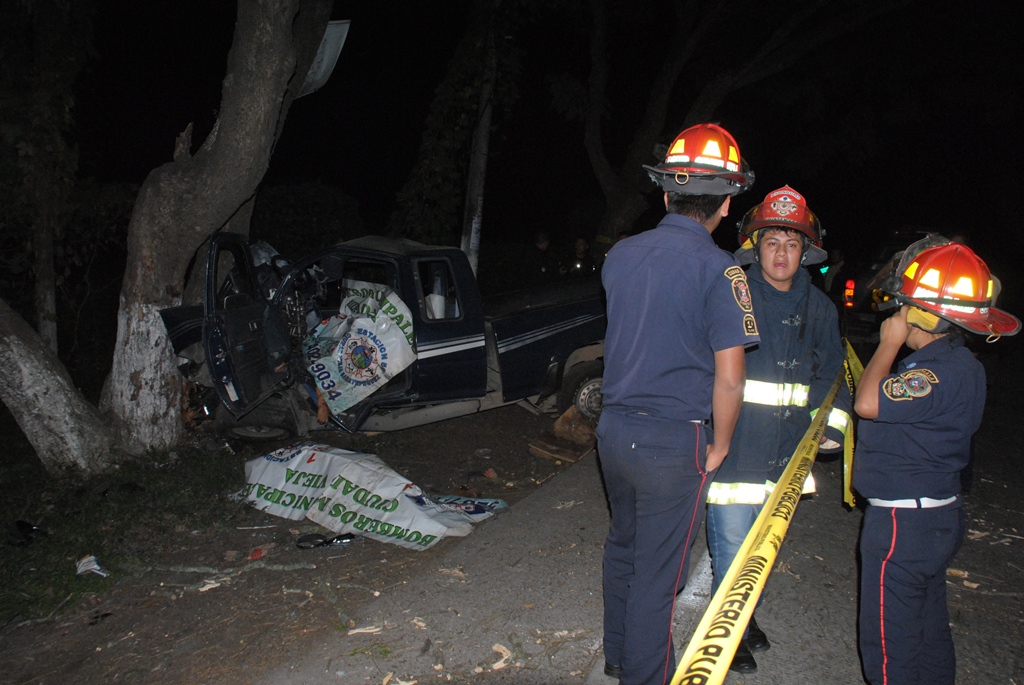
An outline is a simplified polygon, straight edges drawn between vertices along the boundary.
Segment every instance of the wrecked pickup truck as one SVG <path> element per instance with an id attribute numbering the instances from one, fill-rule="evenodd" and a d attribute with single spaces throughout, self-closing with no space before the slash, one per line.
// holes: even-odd
<path id="1" fill-rule="evenodd" d="M 599 278 L 580 279 L 483 299 L 466 255 L 456 248 L 428 246 L 408 240 L 369 236 L 345 242 L 289 264 L 263 242 L 251 248 L 239 234 L 216 232 L 199 248 L 186 280 L 182 305 L 161 311 L 181 372 L 201 388 L 212 388 L 220 402 L 207 402 L 221 432 L 245 439 L 278 439 L 326 428 L 373 431 L 398 430 L 516 403 L 535 411 L 563 411 L 574 405 L 585 415 L 595 419 L 600 411 L 605 311 Z"/>

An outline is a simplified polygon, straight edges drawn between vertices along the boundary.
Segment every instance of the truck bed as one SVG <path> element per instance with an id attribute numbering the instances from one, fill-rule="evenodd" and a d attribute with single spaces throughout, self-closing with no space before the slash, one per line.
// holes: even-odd
<path id="1" fill-rule="evenodd" d="M 547 307 L 596 298 L 603 298 L 603 292 L 599 275 L 582 278 L 568 279 L 561 281 L 484 298 L 483 305 L 485 318 L 491 320 L 527 310 Z"/>

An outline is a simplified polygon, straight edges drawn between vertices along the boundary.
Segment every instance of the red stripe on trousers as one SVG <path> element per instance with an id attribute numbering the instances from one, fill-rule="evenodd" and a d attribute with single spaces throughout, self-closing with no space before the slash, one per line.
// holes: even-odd
<path id="1" fill-rule="evenodd" d="M 881 564 L 881 569 L 879 585 L 880 595 L 879 603 L 880 615 L 880 619 L 879 623 L 882 653 L 882 670 L 883 684 L 888 684 L 887 665 L 887 654 L 885 638 L 884 615 L 884 586 L 885 568 L 887 563 L 893 555 L 896 544 L 897 529 L 896 508 L 891 509 L 892 527 L 892 536 L 890 549 L 886 557 Z"/>
<path id="2" fill-rule="evenodd" d="M 698 493 L 686 538 L 687 542 L 682 555 L 673 594 L 673 607 L 679 587 L 679 582 L 686 559 L 689 552 L 689 539 L 692 533 L 695 520 L 701 504 L 701 498 Z M 669 638 L 665 656 L 665 665 L 663 675 L 663 685 L 669 682 L 670 660 L 669 656 L 672 650 L 672 629 L 674 609 L 670 614 L 668 630 Z M 703 491 L 703 486 L 707 478 L 707 472 L 702 469 L 699 463 L 699 443 L 701 432 L 698 426 L 695 438 L 695 466 L 702 475 L 699 493 Z"/>

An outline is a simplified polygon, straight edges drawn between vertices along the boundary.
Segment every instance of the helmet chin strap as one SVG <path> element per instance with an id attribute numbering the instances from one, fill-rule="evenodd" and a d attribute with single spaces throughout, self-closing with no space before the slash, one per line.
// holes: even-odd
<path id="1" fill-rule="evenodd" d="M 928 333 L 939 334 L 947 332 L 950 328 L 952 324 L 944 319 L 933 313 L 913 305 L 908 308 L 907 317 L 907 323 L 920 329 Z"/>

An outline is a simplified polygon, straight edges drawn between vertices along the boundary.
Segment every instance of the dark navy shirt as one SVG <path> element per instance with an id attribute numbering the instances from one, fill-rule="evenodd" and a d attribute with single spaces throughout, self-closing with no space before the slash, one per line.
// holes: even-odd
<path id="1" fill-rule="evenodd" d="M 964 346 L 961 339 L 946 336 L 912 353 L 898 365 L 898 372 L 885 378 L 879 388 L 879 414 L 875 420 L 861 420 L 854 461 L 853 486 L 865 498 L 900 499 L 926 497 L 943 499 L 960 493 L 959 473 L 969 462 L 971 437 L 980 426 L 986 394 L 985 369 Z"/>
<path id="2" fill-rule="evenodd" d="M 605 363 L 602 392 L 604 409 L 622 414 L 638 410 L 659 418 L 685 420 L 704 420 L 710 418 L 715 365 L 713 353 L 732 347 L 753 345 L 759 340 L 745 275 L 732 255 L 717 247 L 706 227 L 694 219 L 669 213 L 656 228 L 621 241 L 614 246 L 602 268 L 602 279 L 607 295 L 608 326 L 605 341 Z"/>

